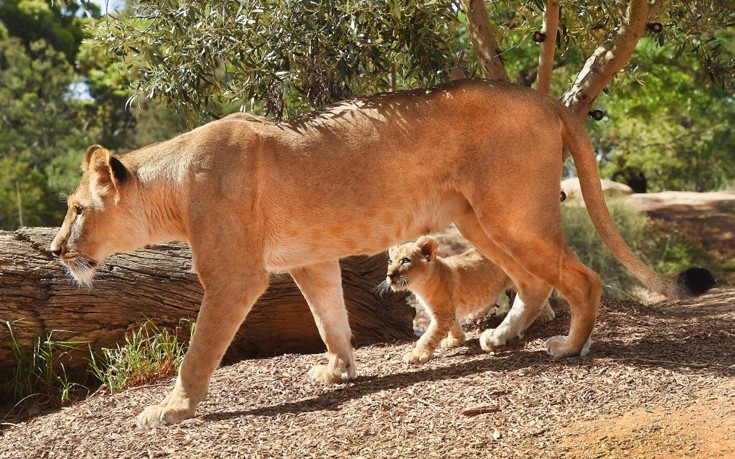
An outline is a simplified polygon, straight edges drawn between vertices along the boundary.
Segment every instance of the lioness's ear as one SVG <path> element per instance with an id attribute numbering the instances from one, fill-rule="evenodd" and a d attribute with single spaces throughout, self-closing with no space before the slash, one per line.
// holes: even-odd
<path id="1" fill-rule="evenodd" d="M 427 261 L 433 261 L 436 255 L 436 251 L 438 247 L 438 244 L 434 238 L 427 236 L 422 236 L 416 241 L 416 245 L 420 248 L 422 254 Z"/>
<path id="2" fill-rule="evenodd" d="M 91 182 L 95 193 L 101 196 L 112 194 L 120 191 L 121 187 L 128 181 L 130 174 L 120 160 L 112 156 L 108 150 L 95 144 L 86 151 L 83 166 L 83 171 L 91 173 Z"/>
<path id="3" fill-rule="evenodd" d="M 92 156 L 96 151 L 105 149 L 100 145 L 95 144 L 90 146 L 86 151 L 83 158 L 82 165 L 82 171 L 87 173 Z"/>

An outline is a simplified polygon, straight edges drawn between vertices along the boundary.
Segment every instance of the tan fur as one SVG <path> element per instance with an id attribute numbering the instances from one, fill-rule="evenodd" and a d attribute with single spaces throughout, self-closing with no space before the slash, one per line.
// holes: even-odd
<path id="1" fill-rule="evenodd" d="M 209 381 L 236 330 L 268 283 L 268 271 L 290 271 L 306 297 L 328 349 L 329 361 L 310 370 L 309 379 L 318 382 L 345 381 L 356 374 L 341 286 L 338 259 L 349 255 L 374 253 L 454 223 L 477 249 L 508 273 L 520 291 L 512 309 L 499 328 L 485 331 L 481 337 L 482 348 L 491 349 L 518 335 L 540 311 L 554 286 L 571 302 L 570 335 L 548 340 L 548 351 L 556 357 L 585 353 L 594 324 L 601 290 L 599 277 L 579 262 L 566 245 L 561 226 L 559 196 L 564 144 L 577 163 L 584 197 L 594 223 L 617 256 L 650 287 L 665 293 L 677 293 L 673 286 L 651 271 L 623 242 L 606 212 L 592 147 L 581 124 L 560 103 L 526 88 L 497 82 L 463 81 L 428 90 L 375 96 L 346 103 L 285 124 L 247 115 L 232 115 L 171 139 L 116 158 L 100 147 L 92 147 L 85 156 L 83 180 L 69 200 L 69 211 L 51 248 L 81 282 L 89 282 L 97 264 L 110 255 L 164 240 L 183 240 L 191 245 L 195 268 L 205 292 L 193 339 L 172 392 L 159 404 L 142 411 L 137 422 L 146 427 L 187 419 L 207 394 Z"/>
<path id="2" fill-rule="evenodd" d="M 410 290 L 431 314 L 431 323 L 416 345 L 415 349 L 405 355 L 403 359 L 404 363 L 423 363 L 429 360 L 437 346 L 444 348 L 461 346 L 465 340 L 462 324 L 463 319 L 484 317 L 495 304 L 500 294 L 508 289 L 515 289 L 513 282 L 499 267 L 484 257 L 474 248 L 460 254 L 443 258 L 436 255 L 437 243 L 432 237 L 423 236 L 416 241 L 395 246 L 389 249 L 389 262 L 386 283 L 393 291 Z M 534 321 L 547 322 L 554 319 L 555 313 L 547 302 Z"/>

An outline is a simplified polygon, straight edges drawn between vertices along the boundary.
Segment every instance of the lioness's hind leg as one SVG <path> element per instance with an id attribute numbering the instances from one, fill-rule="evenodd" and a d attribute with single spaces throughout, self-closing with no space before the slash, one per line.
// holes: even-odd
<path id="1" fill-rule="evenodd" d="M 550 285 L 536 278 L 530 276 L 522 282 L 516 282 L 519 291 L 510 310 L 501 323 L 497 328 L 484 331 L 480 338 L 480 346 L 487 351 L 491 351 L 503 346 L 511 339 L 522 337 L 524 332 L 539 314 L 552 290 Z"/>
<path id="2" fill-rule="evenodd" d="M 589 348 L 590 338 L 595 322 L 601 295 L 601 282 L 599 277 L 580 262 L 564 242 L 560 220 L 556 229 L 550 222 L 545 228 L 530 227 L 528 232 L 517 234 L 496 227 L 492 237 L 506 249 L 519 264 L 534 277 L 558 289 L 569 302 L 571 310 L 571 321 L 569 335 L 562 337 L 555 337 L 547 341 L 547 350 L 554 358 L 587 353 Z M 533 300 L 536 307 L 530 320 L 536 317 L 551 290 L 550 288 L 541 302 L 536 302 L 542 297 L 538 294 Z M 531 323 L 524 314 L 523 323 L 518 322 L 515 327 L 523 331 Z M 524 301 L 524 287 L 514 278 L 520 290 L 519 297 Z M 513 320 L 511 316 L 516 303 L 505 320 Z M 531 281 L 532 286 L 537 281 Z M 527 281 L 533 278 L 527 277 Z"/>
<path id="3" fill-rule="evenodd" d="M 321 383 L 339 383 L 344 382 L 355 377 L 356 373 L 354 357 L 351 341 L 351 333 L 343 295 L 341 273 L 339 261 L 333 261 L 294 269 L 290 273 L 307 301 L 313 315 L 321 337 L 327 348 L 329 361 L 327 365 L 317 365 L 309 371 L 308 377 L 312 382 Z"/>
<path id="4" fill-rule="evenodd" d="M 487 351 L 496 350 L 505 346 L 508 341 L 521 336 L 523 332 L 533 321 L 542 309 L 551 291 L 550 285 L 530 274 L 521 266 L 506 252 L 489 238 L 475 216 L 469 214 L 455 223 L 461 234 L 469 240 L 485 257 L 490 259 L 500 266 L 514 281 L 519 291 L 511 309 L 502 322 L 497 328 L 485 330 L 481 335 L 480 340 L 481 347 Z"/>
<path id="5" fill-rule="evenodd" d="M 555 357 L 562 357 L 572 355 L 587 355 L 591 344 L 591 334 L 594 326 L 601 297 L 602 285 L 599 276 L 579 261 L 569 248 L 565 248 L 565 254 L 560 263 L 561 271 L 560 280 L 556 287 L 569 302 L 571 311 L 571 317 L 570 330 L 568 336 L 558 336 L 550 338 L 546 343 L 549 354 Z"/>

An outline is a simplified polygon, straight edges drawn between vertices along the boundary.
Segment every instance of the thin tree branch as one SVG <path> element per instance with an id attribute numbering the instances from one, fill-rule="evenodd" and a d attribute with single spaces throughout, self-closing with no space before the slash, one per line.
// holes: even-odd
<path id="1" fill-rule="evenodd" d="M 638 42 L 645 32 L 646 24 L 660 7 L 664 0 L 657 0 L 649 5 L 647 0 L 631 0 L 628 9 L 625 20 L 616 35 L 594 51 L 578 75 L 571 89 L 563 95 L 562 101 L 582 119 L 587 115 L 595 99 L 629 60 Z"/>
<path id="2" fill-rule="evenodd" d="M 488 20 L 487 13 L 483 0 L 462 0 L 467 16 L 471 39 L 478 54 L 483 73 L 484 78 L 492 80 L 501 80 L 508 81 L 508 77 L 505 69 L 500 57 L 500 52 L 496 41 L 494 37 L 493 30 Z"/>
<path id="3" fill-rule="evenodd" d="M 546 5 L 544 16 L 544 23 L 542 31 L 546 38 L 541 45 L 541 51 L 539 55 L 539 64 L 537 76 L 537 90 L 548 95 L 550 88 L 556 43 L 556 37 L 558 29 L 559 17 L 559 0 L 549 0 Z"/>

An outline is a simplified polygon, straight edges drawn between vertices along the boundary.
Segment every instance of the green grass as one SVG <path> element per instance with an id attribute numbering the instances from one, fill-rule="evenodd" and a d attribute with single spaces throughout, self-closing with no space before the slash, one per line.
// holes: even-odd
<path id="1" fill-rule="evenodd" d="M 55 337 L 66 332 L 58 330 L 52 331 L 45 336 L 37 338 L 33 345 L 30 349 L 21 346 L 16 339 L 11 323 L 6 321 L 5 324 L 10 334 L 12 351 L 15 365 L 0 381 L 0 393 L 3 399 L 12 401 L 16 407 L 26 411 L 68 405 L 80 396 L 86 396 L 89 391 L 85 386 L 77 382 L 72 381 L 64 364 L 68 352 L 82 349 L 89 344 L 84 341 L 62 340 Z"/>
<path id="2" fill-rule="evenodd" d="M 44 337 L 39 337 L 30 348 L 21 346 L 17 340 L 10 322 L 5 322 L 10 334 L 14 363 L 13 369 L 0 377 L 0 398 L 10 402 L 12 406 L 4 406 L 8 411 L 21 416 L 37 412 L 44 412 L 68 405 L 86 397 L 101 384 L 112 393 L 134 386 L 149 383 L 169 377 L 178 370 L 195 327 L 194 323 L 185 321 L 173 331 L 165 328 L 160 328 L 149 320 L 138 328 L 126 333 L 124 343 L 114 348 L 104 348 L 97 352 L 93 352 L 89 342 L 83 341 L 61 340 L 57 338 L 64 331 L 53 331 Z M 71 351 L 83 352 L 86 347 L 89 351 L 88 368 L 70 375 L 64 364 L 65 358 Z"/>
<path id="3" fill-rule="evenodd" d="M 119 345 L 115 348 L 103 348 L 97 356 L 90 351 L 90 369 L 97 379 L 111 392 L 116 392 L 132 386 L 146 384 L 169 377 L 178 370 L 195 327 L 193 323 L 186 321 L 172 332 L 164 328 L 160 328 L 148 320 L 140 328 L 126 334 L 124 344 Z M 186 337 L 180 336 L 186 332 Z"/>

